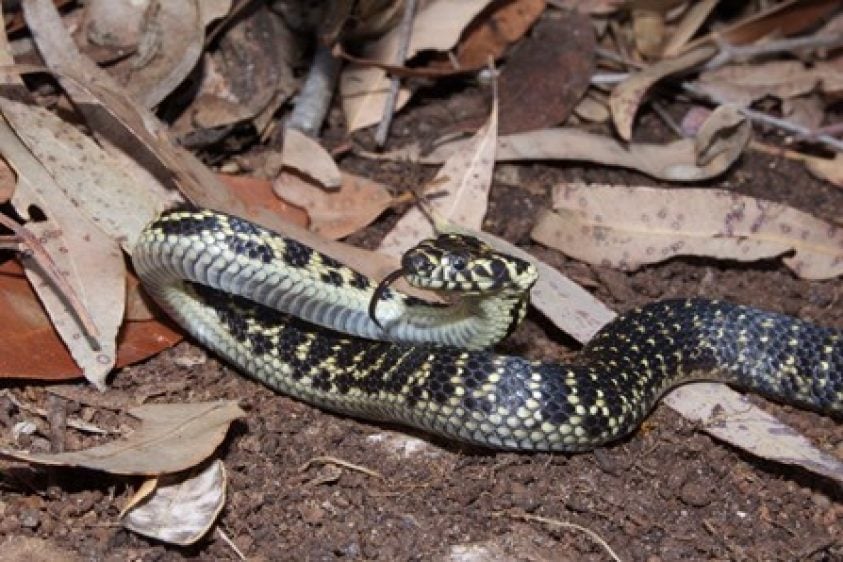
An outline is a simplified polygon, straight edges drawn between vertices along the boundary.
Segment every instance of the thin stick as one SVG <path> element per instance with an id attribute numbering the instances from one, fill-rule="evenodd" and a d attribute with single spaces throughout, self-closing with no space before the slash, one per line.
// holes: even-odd
<path id="1" fill-rule="evenodd" d="M 375 135 L 375 141 L 378 147 L 384 147 L 394 113 L 396 101 L 400 88 L 401 79 L 397 76 L 392 76 L 390 80 L 390 87 L 384 107 L 384 113 Z M 394 63 L 396 66 L 403 65 L 406 60 L 408 50 L 412 31 L 412 25 L 416 7 L 416 0 L 405 0 L 404 12 L 400 23 L 399 30 L 400 43 L 396 55 Z"/>
<path id="2" fill-rule="evenodd" d="M 307 470 L 312 465 L 316 463 L 325 464 L 332 464 L 363 473 L 382 480 L 384 479 L 383 475 L 373 470 L 360 465 L 355 464 L 345 460 L 330 456 L 319 456 L 309 460 L 301 467 L 300 472 Z"/>
<path id="3" fill-rule="evenodd" d="M 791 52 L 804 49 L 815 49 L 824 48 L 830 50 L 843 44 L 843 33 L 836 34 L 812 35 L 767 41 L 762 43 L 736 46 L 730 44 L 716 34 L 713 39 L 721 51 L 707 62 L 704 68 L 708 70 L 718 68 L 735 61 L 740 62 L 745 62 L 754 58 L 782 52 Z"/>
<path id="4" fill-rule="evenodd" d="M 510 517 L 527 521 L 534 521 L 556 527 L 573 529 L 584 533 L 605 550 L 614 561 L 618 562 L 622 562 L 621 559 L 610 546 L 606 540 L 601 537 L 595 532 L 588 528 L 574 523 L 526 514 L 517 514 L 509 513 Z"/>

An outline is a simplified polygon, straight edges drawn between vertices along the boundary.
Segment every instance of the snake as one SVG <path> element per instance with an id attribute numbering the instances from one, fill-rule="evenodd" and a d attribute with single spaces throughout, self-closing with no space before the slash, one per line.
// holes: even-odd
<path id="1" fill-rule="evenodd" d="M 445 293 L 450 303 L 417 298 L 376 281 L 297 240 L 269 230 L 244 219 L 211 210 L 176 210 L 163 213 L 142 231 L 133 250 L 132 262 L 147 294 L 192 336 L 243 372 L 277 391 L 338 414 L 408 426 L 453 440 L 492 449 L 575 452 L 596 449 L 634 433 L 666 392 L 689 381 L 712 380 L 834 417 L 843 416 L 843 330 L 821 326 L 790 316 L 729 302 L 694 297 L 656 301 L 621 314 L 600 329 L 569 363 L 501 354 L 490 348 L 512 331 L 523 318 L 537 273 L 532 263 L 500 253 L 468 234 L 445 234 L 420 243 L 402 256 L 400 271 L 411 284 Z"/>

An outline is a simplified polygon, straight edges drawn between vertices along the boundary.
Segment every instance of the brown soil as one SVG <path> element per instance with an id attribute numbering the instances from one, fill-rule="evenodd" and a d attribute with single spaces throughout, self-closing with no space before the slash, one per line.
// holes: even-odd
<path id="1" fill-rule="evenodd" d="M 529 519 L 537 516 L 587 528 L 607 542 L 623 560 L 843 560 L 843 493 L 831 483 L 808 473 L 757 459 L 714 440 L 662 405 L 633 437 L 602 450 L 578 455 L 518 454 L 461 448 L 426 436 L 334 415 L 278 395 L 214 360 L 184 361 L 199 350 L 186 342 L 144 364 L 125 369 L 114 377 L 113 388 L 121 396 L 160 402 L 238 399 L 249 416 L 236 424 L 219 452 L 229 473 L 229 499 L 217 525 L 250 560 L 606 560 L 608 554 L 582 530 Z M 618 311 L 663 297 L 690 295 L 720 297 L 843 327 L 843 303 L 839 280 L 811 283 L 796 278 L 775 260 L 741 265 L 702 259 L 678 259 L 630 274 L 580 264 L 530 242 L 528 234 L 537 211 L 548 206 L 550 186 L 565 179 L 606 183 L 660 185 L 638 174 L 592 166 L 548 163 L 500 167 L 485 228 L 529 249 L 589 289 Z M 137 484 L 98 473 L 18 467 L 0 476 L 0 541 L 43 538 L 63 556 L 95 560 L 237 559 L 216 529 L 191 549 L 166 546 L 120 529 L 117 513 Z M 811 178 L 800 165 L 749 151 L 735 169 L 712 185 L 792 205 L 826 219 L 843 217 L 843 192 Z M 451 94 L 441 99 L 422 96 L 416 106 L 396 120 L 394 146 L 436 133 L 478 110 L 473 98 Z M 576 344 L 534 313 L 502 349 L 508 352 L 562 360 L 576 352 Z M 843 425 L 822 416 L 768 403 L 756 400 L 807 435 L 821 447 L 843 459 Z M 429 179 L 429 169 L 348 157 L 342 166 L 405 189 Z M 110 411 L 69 403 L 72 412 L 105 427 L 118 427 L 121 421 Z M 370 246 L 390 227 L 397 215 L 389 215 L 353 240 Z M 379 471 L 382 479 L 333 464 L 309 463 L 314 458 L 328 456 Z M 11 391 L 23 401 L 45 405 L 45 392 L 37 387 L 14 386 Z M 0 425 L 5 436 L 23 416 L 14 407 L 0 408 Z M 663 135 L 660 122 L 645 114 L 640 129 L 652 139 Z M 67 448 L 90 446 L 92 439 L 68 429 Z"/>

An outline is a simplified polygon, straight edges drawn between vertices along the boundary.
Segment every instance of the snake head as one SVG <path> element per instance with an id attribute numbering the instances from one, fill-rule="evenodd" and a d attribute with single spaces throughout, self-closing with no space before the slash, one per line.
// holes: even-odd
<path id="1" fill-rule="evenodd" d="M 501 253 L 474 237 L 460 234 L 441 234 L 435 238 L 423 241 L 406 252 L 402 258 L 402 272 L 409 283 L 419 288 L 467 294 L 477 294 L 507 290 L 524 291 L 532 286 L 537 276 L 536 270 L 530 263 L 518 258 Z"/>

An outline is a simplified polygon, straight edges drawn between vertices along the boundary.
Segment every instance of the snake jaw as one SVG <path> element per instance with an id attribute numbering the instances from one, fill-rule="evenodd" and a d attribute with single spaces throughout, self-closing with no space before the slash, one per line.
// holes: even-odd
<path id="1" fill-rule="evenodd" d="M 385 329 L 376 316 L 376 311 L 377 305 L 390 285 L 398 278 L 404 276 L 405 272 L 405 268 L 400 268 L 387 275 L 380 281 L 372 295 L 369 303 L 368 312 L 369 317 L 378 328 L 385 331 Z"/>

